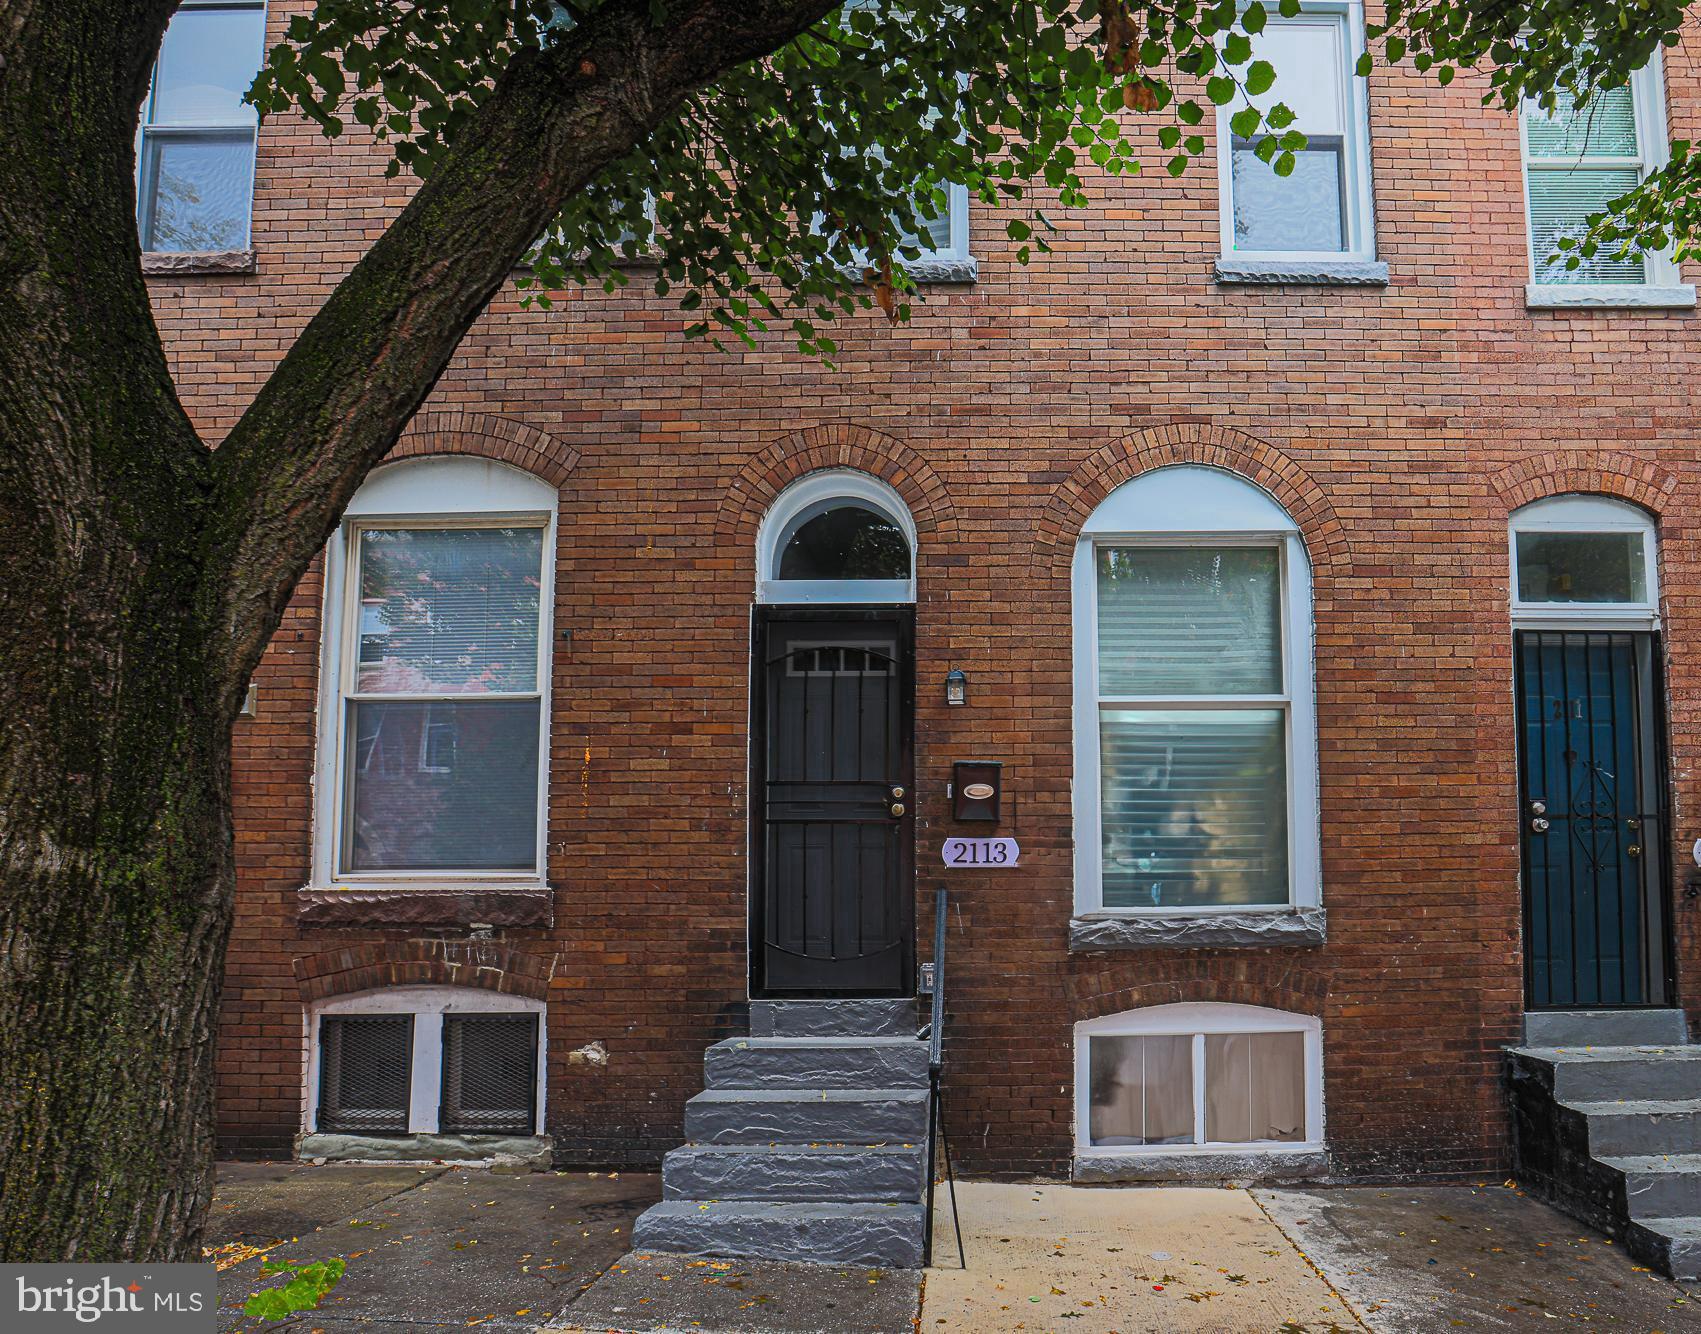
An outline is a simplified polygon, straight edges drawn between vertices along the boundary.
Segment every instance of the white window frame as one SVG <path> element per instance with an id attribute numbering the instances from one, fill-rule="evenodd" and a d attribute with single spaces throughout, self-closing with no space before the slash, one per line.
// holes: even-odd
<path id="1" fill-rule="evenodd" d="M 1531 287 L 1542 289 L 1538 296 L 1561 300 L 1561 293 L 1571 293 L 1580 303 L 1592 295 L 1610 296 L 1614 292 L 1632 292 L 1648 288 L 1671 288 L 1680 285 L 1681 275 L 1669 252 L 1643 252 L 1643 281 L 1573 283 L 1550 275 L 1566 272 L 1559 266 L 1547 265 L 1545 255 L 1536 255 L 1530 209 L 1530 171 L 1571 171 L 1570 159 L 1532 159 L 1529 152 L 1527 126 L 1530 108 L 1521 105 L 1518 115 L 1520 150 L 1525 208 L 1525 240 Z M 1667 163 L 1669 152 L 1662 56 L 1657 49 L 1650 61 L 1631 76 L 1630 85 L 1639 151 L 1635 159 L 1588 155 L 1587 160 L 1593 167 L 1637 167 L 1641 180 Z"/>
<path id="2" fill-rule="evenodd" d="M 375 470 L 357 493 L 326 550 L 314 795 L 313 885 L 326 888 L 463 886 L 469 883 L 542 887 L 546 874 L 553 601 L 558 493 L 549 484 L 508 465 L 462 455 L 400 461 Z M 538 690 L 514 696 L 479 694 L 466 699 L 539 698 L 537 841 L 534 867 L 491 870 L 344 870 L 344 817 L 347 771 L 346 703 L 358 653 L 360 604 L 354 566 L 357 536 L 365 528 L 497 527 L 533 525 L 542 529 Z"/>
<path id="3" fill-rule="evenodd" d="M 1228 1152 L 1268 1154 L 1315 1153 L 1324 1147 L 1324 1102 L 1321 1021 L 1316 1017 L 1263 1007 L 1215 1002 L 1187 1002 L 1148 1007 L 1079 1022 L 1075 1025 L 1075 1138 L 1078 1157 L 1186 1157 Z M 1187 1036 L 1193 1038 L 1192 1065 L 1195 1143 L 1182 1145 L 1093 1145 L 1090 1134 L 1091 1096 L 1090 1042 L 1095 1037 Z M 1205 1142 L 1205 1036 L 1214 1034 L 1249 1035 L 1298 1032 L 1304 1035 L 1305 1138 L 1301 1141 Z"/>
<path id="4" fill-rule="evenodd" d="M 192 125 L 155 125 L 152 121 L 159 56 L 156 52 L 137 133 L 136 148 L 137 225 L 140 231 L 151 217 L 155 188 L 149 169 L 150 157 L 148 146 L 151 139 L 174 138 L 193 140 L 209 136 L 231 137 L 245 128 L 249 135 L 250 166 L 248 175 L 249 187 L 245 208 L 246 223 L 243 243 L 237 250 L 251 249 L 253 244 L 253 192 L 257 167 L 258 117 L 256 112 L 246 120 Z M 267 0 L 180 0 L 178 12 L 194 10 L 260 10 L 264 28 Z M 197 253 L 193 252 L 155 252 L 148 247 L 151 240 L 151 220 L 143 239 L 143 250 L 148 253 Z M 266 57 L 263 32 L 260 58 L 262 65 Z"/>
<path id="5" fill-rule="evenodd" d="M 969 211 L 968 191 L 965 185 L 952 183 L 945 186 L 948 211 L 948 244 L 943 247 L 921 246 L 921 259 L 911 262 L 920 264 L 935 263 L 964 263 L 970 258 L 968 217 Z M 918 242 L 925 241 L 925 236 L 917 237 Z"/>
<path id="6" fill-rule="evenodd" d="M 784 605 L 879 604 L 913 603 L 916 598 L 915 571 L 917 536 L 914 520 L 901 496 L 888 484 L 868 474 L 848 469 L 830 469 L 810 473 L 787 486 L 774 501 L 758 529 L 756 599 L 759 603 Z M 802 523 L 835 505 L 835 501 L 871 509 L 892 521 L 902 531 L 909 548 L 909 578 L 900 580 L 783 580 L 776 577 L 786 543 Z"/>
<path id="7" fill-rule="evenodd" d="M 1225 470 L 1193 464 L 1155 469 L 1120 486 L 1098 506 L 1083 527 L 1072 567 L 1074 706 L 1074 782 L 1073 786 L 1075 909 L 1077 915 L 1144 917 L 1197 917 L 1226 913 L 1285 912 L 1321 904 L 1321 888 L 1311 566 L 1297 525 L 1274 500 L 1251 483 Z M 1286 903 L 1121 908 L 1104 906 L 1101 823 L 1100 707 L 1126 698 L 1122 707 L 1192 709 L 1282 708 L 1286 719 L 1289 896 Z M 1100 547 L 1257 546 L 1280 552 L 1283 693 L 1276 695 L 1102 697 L 1099 691 L 1096 553 Z"/>
<path id="8" fill-rule="evenodd" d="M 301 1124 L 306 1134 L 318 1133 L 317 1114 L 320 1101 L 320 1021 L 324 1016 L 408 1014 L 414 1017 L 407 1134 L 434 1134 L 440 1131 L 443 1020 L 446 1014 L 528 1013 L 538 1016 L 534 1134 L 541 1134 L 545 1123 L 547 1052 L 546 1004 L 538 1000 L 479 989 L 440 985 L 385 988 L 340 996 L 309 1005 L 304 1014 L 307 1053 Z"/>
<path id="9" fill-rule="evenodd" d="M 1660 627 L 1657 529 L 1653 516 L 1629 502 L 1598 495 L 1567 493 L 1533 502 L 1513 512 L 1508 529 L 1508 562 L 1512 620 L 1518 628 L 1578 628 L 1656 630 Z M 1647 597 L 1643 601 L 1620 603 L 1523 602 L 1519 598 L 1517 537 L 1521 533 L 1572 534 L 1576 535 L 1626 533 L 1641 533 Z"/>
<path id="10" fill-rule="evenodd" d="M 1298 16 L 1284 20 L 1272 9 L 1266 25 L 1333 24 L 1340 28 L 1343 57 L 1340 78 L 1345 129 L 1343 135 L 1343 213 L 1345 249 L 1337 251 L 1295 250 L 1245 250 L 1235 244 L 1232 115 L 1247 104 L 1245 97 L 1217 108 L 1216 118 L 1220 245 L 1224 259 L 1255 259 L 1311 264 L 1373 262 L 1376 252 L 1368 103 L 1368 80 L 1356 73 L 1356 61 L 1365 48 L 1363 3 L 1359 0 L 1307 0 Z M 1279 75 L 1270 94 L 1278 101 L 1283 100 L 1283 84 Z"/>

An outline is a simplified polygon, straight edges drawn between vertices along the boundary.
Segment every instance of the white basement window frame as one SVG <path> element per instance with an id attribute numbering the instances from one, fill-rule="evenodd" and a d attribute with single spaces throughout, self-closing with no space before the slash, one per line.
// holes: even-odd
<path id="1" fill-rule="evenodd" d="M 1072 566 L 1074 710 L 1074 778 L 1073 791 L 1075 907 L 1077 915 L 1194 918 L 1221 913 L 1284 912 L 1321 903 L 1320 845 L 1311 573 L 1303 538 L 1291 517 L 1267 493 L 1227 470 L 1197 465 L 1176 465 L 1153 470 L 1117 487 L 1084 523 Z M 1281 903 L 1105 907 L 1100 714 L 1106 708 L 1146 710 L 1279 709 L 1284 717 L 1288 893 Z M 1097 555 L 1104 549 L 1193 548 L 1272 548 L 1279 557 L 1281 690 L 1276 694 L 1214 696 L 1105 696 L 1100 689 Z"/>
<path id="2" fill-rule="evenodd" d="M 1082 1157 L 1185 1156 L 1223 1153 L 1294 1154 L 1319 1152 L 1325 1145 L 1322 1025 L 1316 1017 L 1264 1007 L 1216 1002 L 1190 1002 L 1147 1007 L 1079 1022 L 1075 1026 L 1075 1137 L 1077 1154 Z M 1192 1142 L 1164 1144 L 1094 1144 L 1091 1133 L 1093 1040 L 1120 1037 L 1179 1037 L 1191 1040 Z M 1214 1036 L 1254 1036 L 1267 1034 L 1299 1034 L 1303 1040 L 1303 1136 L 1297 1140 L 1216 1141 L 1207 1138 L 1207 1039 Z"/>
<path id="3" fill-rule="evenodd" d="M 915 564 L 918 532 L 907 505 L 893 487 L 869 474 L 847 469 L 827 469 L 808 474 L 785 487 L 765 515 L 758 530 L 756 600 L 761 603 L 789 605 L 836 604 L 908 604 L 916 600 Z M 903 579 L 800 579 L 779 577 L 783 556 L 792 537 L 809 521 L 837 508 L 865 509 L 897 526 L 908 547 L 908 574 Z"/>
<path id="4" fill-rule="evenodd" d="M 153 67 L 138 132 L 137 177 L 138 224 L 143 252 L 176 253 L 244 251 L 251 246 L 253 189 L 258 125 L 257 113 L 250 104 L 218 105 L 223 99 L 206 94 L 211 85 L 193 85 L 179 73 L 169 94 L 162 86 L 161 67 L 177 60 L 193 59 L 193 30 L 216 24 L 229 28 L 231 17 L 244 16 L 254 28 L 252 62 L 233 60 L 247 76 L 240 90 L 226 89 L 216 91 L 245 93 L 264 60 L 265 0 L 183 0 L 171 21 Z M 201 236 L 194 245 L 185 243 L 190 237 L 161 235 L 162 159 L 174 148 L 185 150 L 223 146 L 242 158 L 243 178 L 231 203 L 240 208 L 240 233 Z M 239 55 L 226 32 L 220 44 L 226 57 Z M 233 224 L 238 220 L 234 213 L 224 221 Z"/>
<path id="5" fill-rule="evenodd" d="M 464 456 L 445 456 L 389 463 L 374 471 L 356 494 L 326 551 L 315 776 L 312 885 L 322 888 L 448 888 L 468 885 L 540 887 L 545 883 L 552 627 L 558 494 L 555 488 L 530 474 L 502 463 Z M 372 529 L 476 529 L 498 527 L 541 530 L 538 648 L 535 688 L 520 695 L 485 693 L 432 695 L 443 702 L 535 698 L 538 713 L 535 839 L 529 865 L 467 869 L 350 869 L 346 829 L 353 739 L 348 734 L 349 702 L 361 637 L 361 616 L 357 564 L 361 534 Z M 430 754 L 430 728 L 422 729 L 419 758 L 423 773 L 439 766 Z"/>
<path id="6" fill-rule="evenodd" d="M 1657 630 L 1659 626 L 1658 528 L 1651 514 L 1629 502 L 1598 495 L 1568 493 L 1533 502 L 1513 512 L 1509 524 L 1509 553 L 1511 616 L 1517 628 L 1575 628 Z M 1549 598 L 1524 599 L 1521 563 L 1536 557 L 1535 543 L 1520 539 L 1599 537 L 1628 549 L 1629 598 L 1621 601 L 1577 601 Z M 1633 583 L 1639 572 L 1642 584 L 1639 597 Z"/>
<path id="7" fill-rule="evenodd" d="M 387 988 L 344 995 L 319 1002 L 305 1009 L 304 1020 L 308 1058 L 304 1075 L 302 1125 L 306 1133 L 364 1133 L 323 1129 L 319 1124 L 322 1066 L 321 1037 L 325 1018 L 405 1016 L 411 1019 L 411 1043 L 406 1130 L 377 1133 L 402 1134 L 439 1134 L 443 1081 L 443 1036 L 446 1016 L 528 1015 L 536 1018 L 536 1059 L 533 1124 L 528 1131 L 488 1132 L 537 1135 L 543 1133 L 547 1084 L 547 1013 L 544 1001 L 472 988 L 430 985 Z"/>
<path id="8" fill-rule="evenodd" d="M 1329 79 L 1312 81 L 1312 71 L 1283 70 L 1281 60 L 1274 60 L 1278 78 L 1267 93 L 1242 97 L 1217 109 L 1217 144 L 1221 251 L 1225 261 L 1269 261 L 1308 266 L 1373 262 L 1376 254 L 1369 126 L 1367 80 L 1356 74 L 1356 61 L 1365 48 L 1363 4 L 1356 0 L 1312 0 L 1292 19 L 1270 14 L 1264 32 L 1266 51 L 1273 34 L 1303 32 L 1331 37 L 1338 58 Z M 1234 113 L 1249 103 L 1264 112 L 1280 101 L 1298 116 L 1292 128 L 1305 132 L 1313 144 L 1339 140 L 1341 235 L 1339 247 L 1306 249 L 1242 247 L 1237 241 L 1235 175 L 1236 140 L 1230 123 Z M 1270 130 L 1261 126 L 1257 137 L 1239 147 L 1246 152 Z M 1254 36 L 1253 59 L 1268 58 Z M 1278 178 L 1278 188 L 1295 177 Z M 1268 173 L 1271 168 L 1260 162 L 1257 169 Z M 1245 65 L 1236 74 L 1244 79 Z"/>

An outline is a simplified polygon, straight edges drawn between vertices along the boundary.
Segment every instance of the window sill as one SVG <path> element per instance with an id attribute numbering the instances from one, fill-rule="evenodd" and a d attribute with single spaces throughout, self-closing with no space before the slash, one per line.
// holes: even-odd
<path id="1" fill-rule="evenodd" d="M 167 276 L 205 274 L 253 274 L 256 270 L 255 252 L 251 249 L 241 250 L 206 252 L 143 252 L 142 257 L 142 270 L 145 276 Z"/>
<path id="2" fill-rule="evenodd" d="M 542 885 L 382 886 L 369 884 L 339 887 L 308 886 L 298 890 L 297 924 L 308 927 L 474 927 L 549 927 L 553 925 L 553 892 Z"/>
<path id="3" fill-rule="evenodd" d="M 1326 943 L 1326 912 L 1321 906 L 1271 910 L 1209 911 L 1164 914 L 1092 913 L 1070 919 L 1069 944 L 1070 952 L 1258 947 L 1315 947 Z"/>
<path id="4" fill-rule="evenodd" d="M 1214 278 L 1221 285 L 1313 285 L 1336 286 L 1385 286 L 1389 280 L 1388 263 L 1380 261 L 1323 256 L 1313 259 L 1279 259 L 1248 256 L 1226 255 L 1217 259 L 1214 266 Z"/>
<path id="5" fill-rule="evenodd" d="M 295 1141 L 296 1158 L 306 1161 L 419 1163 L 440 1161 L 520 1168 L 530 1171 L 548 1171 L 552 1166 L 554 1139 L 548 1136 L 466 1134 L 419 1132 L 390 1136 L 328 1132 L 298 1134 Z"/>
<path id="6" fill-rule="evenodd" d="M 1137 1148 L 1078 1154 L 1072 1164 L 1072 1181 L 1088 1183 L 1165 1182 L 1275 1182 L 1320 1177 L 1329 1175 L 1328 1151 L 1314 1144 L 1287 1147 L 1235 1149 L 1143 1150 Z"/>
<path id="7" fill-rule="evenodd" d="M 1532 309 L 1693 309 L 1698 302 L 1694 284 L 1648 285 L 1579 284 L 1575 285 L 1530 283 L 1525 288 L 1526 307 Z"/>

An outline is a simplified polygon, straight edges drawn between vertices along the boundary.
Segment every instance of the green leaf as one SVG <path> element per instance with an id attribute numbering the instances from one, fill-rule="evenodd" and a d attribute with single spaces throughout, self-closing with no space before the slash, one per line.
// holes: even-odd
<path id="1" fill-rule="evenodd" d="M 1215 105 L 1225 105 L 1233 99 L 1236 91 L 1235 80 L 1226 76 L 1214 76 L 1207 81 L 1206 91 L 1209 98 Z"/>
<path id="2" fill-rule="evenodd" d="M 1253 62 L 1248 68 L 1245 80 L 1246 90 L 1249 95 L 1258 96 L 1269 90 L 1276 82 L 1276 73 L 1272 64 L 1267 61 L 1259 60 Z"/>

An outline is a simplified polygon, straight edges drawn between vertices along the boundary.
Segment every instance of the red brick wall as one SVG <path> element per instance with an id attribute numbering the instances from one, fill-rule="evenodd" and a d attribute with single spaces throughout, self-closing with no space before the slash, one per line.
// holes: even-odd
<path id="1" fill-rule="evenodd" d="M 675 1141 L 706 1043 L 742 1028 L 745 996 L 746 661 L 756 522 L 779 486 L 815 467 L 849 464 L 888 478 L 919 520 L 919 885 L 935 885 L 951 759 L 1002 758 L 1019 870 L 952 872 L 950 1114 L 955 1148 L 970 1171 L 1060 1172 L 1071 1152 L 1071 1023 L 1139 1004 L 1211 997 L 1322 1015 L 1329 1141 L 1346 1173 L 1492 1171 L 1507 1155 L 1498 1048 L 1519 1031 L 1521 975 L 1506 526 L 1510 507 L 1560 489 L 1606 492 L 1645 504 L 1660 520 L 1680 868 L 1694 839 L 1701 685 L 1695 315 L 1625 311 L 1526 311 L 1525 239 L 1516 122 L 1480 106 L 1477 80 L 1440 91 L 1407 72 L 1375 77 L 1371 110 L 1378 248 L 1393 274 L 1388 288 L 1218 288 L 1214 172 L 1099 181 L 1092 211 L 1060 212 L 1056 253 L 1021 269 L 987 209 L 972 214 L 978 284 L 931 290 L 908 327 L 867 315 L 845 322 L 840 370 L 806 364 L 780 338 L 732 355 L 685 343 L 674 306 L 644 294 L 644 272 L 625 293 L 569 292 L 547 313 L 502 294 L 468 338 L 404 450 L 461 449 L 510 457 L 560 485 L 561 517 L 554 682 L 548 865 L 556 927 L 499 934 L 507 968 L 550 999 L 549 1126 L 576 1160 L 646 1162 Z M 1069 548 L 1080 520 L 1113 484 L 1170 460 L 1221 463 L 1270 488 L 1302 525 L 1315 567 L 1323 870 L 1330 937 L 1326 948 L 1071 956 Z M 435 957 L 430 932 L 300 929 L 293 895 L 308 878 L 319 585 L 305 579 L 258 677 L 258 716 L 237 725 L 240 900 L 226 988 L 220 1117 L 232 1152 L 276 1152 L 299 1126 L 303 996 Z M 293 336 L 406 195 L 371 146 L 278 119 L 261 132 L 253 276 L 157 279 L 156 310 L 187 406 L 210 440 L 225 433 Z M 1701 128 L 1694 43 L 1667 55 L 1673 134 Z M 1701 993 L 1701 909 L 1679 898 L 1684 995 Z M 970 675 L 970 707 L 945 709 L 941 679 L 950 664 Z M 608 1066 L 566 1065 L 564 1052 L 601 1038 Z M 273 40 L 292 6 L 271 8 Z"/>

